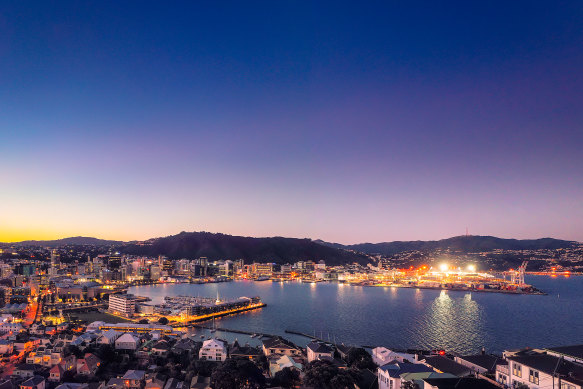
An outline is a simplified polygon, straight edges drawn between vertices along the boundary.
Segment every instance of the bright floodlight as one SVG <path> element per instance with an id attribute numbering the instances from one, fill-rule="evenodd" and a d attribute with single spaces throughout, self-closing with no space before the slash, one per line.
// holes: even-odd
<path id="1" fill-rule="evenodd" d="M 470 265 L 469 264 L 468 269 L 470 272 L 475 272 L 476 268 L 474 265 Z"/>
<path id="2" fill-rule="evenodd" d="M 444 263 L 445 264 L 441 264 L 440 266 L 440 270 L 443 272 L 447 271 L 448 269 L 448 265 Z"/>

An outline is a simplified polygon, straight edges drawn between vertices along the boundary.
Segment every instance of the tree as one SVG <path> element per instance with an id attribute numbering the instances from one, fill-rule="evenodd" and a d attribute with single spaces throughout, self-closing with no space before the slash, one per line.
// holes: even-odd
<path id="1" fill-rule="evenodd" d="M 326 361 L 318 360 L 314 360 L 307 365 L 304 371 L 304 385 L 309 386 L 316 388 L 331 388 L 330 383 L 333 378 L 339 373 L 339 369 Z"/>
<path id="2" fill-rule="evenodd" d="M 287 389 L 292 388 L 298 385 L 300 381 L 300 375 L 299 370 L 287 367 L 275 373 L 274 380 L 274 384 L 282 387 Z"/>
<path id="3" fill-rule="evenodd" d="M 158 321 L 159 324 L 166 325 L 170 322 L 169 321 L 166 317 L 160 317 Z"/>
<path id="4" fill-rule="evenodd" d="M 363 348 L 354 348 L 349 351 L 347 358 L 347 362 L 349 366 L 359 369 L 369 369 L 373 371 L 376 371 L 376 366 L 373 361 L 371 355 Z"/>
<path id="5" fill-rule="evenodd" d="M 265 379 L 262 373 L 254 363 L 246 359 L 228 359 L 221 365 L 216 368 L 212 373 L 211 377 L 212 387 L 216 389 L 247 388 L 260 388 L 264 387 Z"/>
<path id="6" fill-rule="evenodd" d="M 138 324 L 147 324 L 150 322 L 146 319 L 143 319 L 139 320 Z"/>

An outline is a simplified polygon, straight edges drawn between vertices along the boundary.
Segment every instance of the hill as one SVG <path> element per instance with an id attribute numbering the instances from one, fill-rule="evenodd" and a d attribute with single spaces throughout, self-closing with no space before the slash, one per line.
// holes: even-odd
<path id="1" fill-rule="evenodd" d="M 369 263 L 367 255 L 350 252 L 343 249 L 325 246 L 308 239 L 285 238 L 281 237 L 255 238 L 203 232 L 181 232 L 180 234 L 161 238 L 155 238 L 145 242 L 129 244 L 121 248 L 122 252 L 129 254 L 153 256 L 164 255 L 174 259 L 206 257 L 212 260 L 225 259 L 243 259 L 248 263 L 255 261 L 260 262 L 268 262 L 284 263 L 302 260 L 312 260 L 316 261 L 323 260 L 329 265 L 335 265 L 355 262 Z"/>
<path id="2" fill-rule="evenodd" d="M 496 249 L 513 250 L 531 250 L 568 248 L 576 246 L 577 242 L 548 238 L 529 240 L 506 239 L 489 236 L 459 236 L 436 241 L 398 241 L 379 243 L 365 243 L 350 245 L 343 245 L 335 243 L 330 243 L 322 241 L 316 241 L 319 243 L 330 247 L 355 251 L 370 254 L 377 254 L 389 256 L 407 251 L 427 251 L 439 249 L 449 249 L 465 253 L 472 253 L 496 250 Z"/>
<path id="3" fill-rule="evenodd" d="M 106 240 L 90 237 L 83 237 L 79 236 L 77 237 L 70 237 L 61 239 L 53 240 L 34 240 L 17 242 L 11 243 L 12 245 L 23 246 L 55 247 L 62 246 L 71 245 L 75 245 L 79 246 L 83 245 L 98 246 L 115 246 L 125 244 L 121 241 Z"/>

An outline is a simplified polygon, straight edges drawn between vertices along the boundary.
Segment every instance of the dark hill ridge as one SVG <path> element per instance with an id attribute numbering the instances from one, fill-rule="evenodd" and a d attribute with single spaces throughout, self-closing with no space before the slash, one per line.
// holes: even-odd
<path id="1" fill-rule="evenodd" d="M 206 257 L 212 260 L 225 259 L 243 259 L 248 263 L 255 261 L 260 262 L 269 262 L 284 263 L 302 260 L 312 260 L 316 261 L 323 260 L 329 265 L 336 265 L 356 262 L 363 263 L 369 263 L 368 257 L 362 254 L 350 252 L 340 248 L 334 248 L 319 244 L 309 239 L 284 238 L 280 237 L 257 238 L 227 235 L 204 232 L 183 232 L 179 234 L 161 238 L 157 238 L 138 244 L 129 244 L 122 248 L 123 252 L 129 254 L 153 256 L 164 255 L 174 259 Z"/>
<path id="2" fill-rule="evenodd" d="M 439 249 L 449 249 L 466 253 L 472 253 L 499 249 L 510 250 L 528 250 L 568 248 L 576 246 L 577 242 L 549 238 L 545 238 L 529 240 L 505 239 L 491 236 L 459 236 L 436 241 L 399 241 L 379 243 L 366 243 L 350 245 L 343 245 L 335 243 L 329 243 L 321 241 L 316 242 L 330 247 L 347 249 L 369 254 L 393 255 L 401 252 L 418 250 L 419 251 L 427 251 Z"/>
<path id="3" fill-rule="evenodd" d="M 55 247 L 67 245 L 80 245 L 103 246 L 115 246 L 125 244 L 121 241 L 106 240 L 90 237 L 83 237 L 79 236 L 77 237 L 70 237 L 61 239 L 53 240 L 33 240 L 17 242 L 11 243 L 11 244 L 19 246 L 28 246 L 51 247 Z"/>

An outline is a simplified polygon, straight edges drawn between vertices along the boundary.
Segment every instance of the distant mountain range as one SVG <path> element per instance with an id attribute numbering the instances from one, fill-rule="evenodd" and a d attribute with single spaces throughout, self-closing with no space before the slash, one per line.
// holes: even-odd
<path id="1" fill-rule="evenodd" d="M 122 241 L 104 240 L 100 239 L 91 237 L 83 237 L 79 236 L 77 237 L 70 237 L 61 239 L 53 240 L 33 240 L 17 242 L 10 243 L 11 245 L 22 246 L 56 247 L 60 246 L 69 245 L 82 245 L 105 246 L 113 246 L 122 245 L 126 243 Z M 3 243 L 6 245 L 7 243 Z"/>
<path id="2" fill-rule="evenodd" d="M 284 263 L 302 260 L 323 260 L 330 265 L 342 264 L 355 262 L 362 263 L 368 263 L 368 256 L 362 254 L 320 244 L 308 239 L 285 238 L 281 237 L 255 238 L 203 232 L 182 232 L 180 234 L 127 245 L 120 250 L 125 253 L 151 256 L 164 255 L 174 259 L 206 257 L 212 260 L 219 259 L 243 259 L 247 262 L 267 262 Z"/>
<path id="3" fill-rule="evenodd" d="M 456 237 L 434 241 L 398 241 L 379 243 L 365 243 L 350 245 L 345 245 L 334 243 L 330 243 L 319 240 L 317 242 L 325 246 L 371 254 L 378 254 L 388 256 L 407 251 L 429 251 L 439 249 L 449 249 L 465 253 L 474 253 L 499 249 L 510 250 L 529 250 L 570 248 L 578 244 L 577 242 L 548 238 L 529 240 L 506 239 L 489 236 L 458 236 Z"/>
<path id="4" fill-rule="evenodd" d="M 390 256 L 404 252 L 413 251 L 429 252 L 440 249 L 447 249 L 462 253 L 476 253 L 499 249 L 510 250 L 528 250 L 568 248 L 576 246 L 577 242 L 547 238 L 531 240 L 504 239 L 490 236 L 461 236 L 435 241 L 399 241 L 380 243 L 366 243 L 351 245 L 345 245 L 317 240 L 276 237 L 256 238 L 204 232 L 182 232 L 176 235 L 151 239 L 143 242 L 124 242 L 85 237 L 76 237 L 47 241 L 24 241 L 11 244 L 19 246 L 32 246 L 53 247 L 71 245 L 115 246 L 116 250 L 129 254 L 152 256 L 164 255 L 173 259 L 206 257 L 212 260 L 221 259 L 243 259 L 248 263 L 255 261 L 262 262 L 268 261 L 279 263 L 295 262 L 301 260 L 324 260 L 329 266 L 356 262 L 364 264 L 370 262 L 370 255 Z"/>

